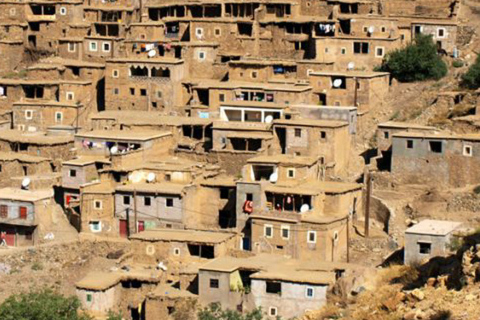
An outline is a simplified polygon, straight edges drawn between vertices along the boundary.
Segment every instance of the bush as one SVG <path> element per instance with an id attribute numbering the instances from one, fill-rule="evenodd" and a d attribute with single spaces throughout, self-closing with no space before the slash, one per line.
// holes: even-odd
<path id="1" fill-rule="evenodd" d="M 460 60 L 456 60 L 452 62 L 452 66 L 456 68 L 460 68 L 464 66 L 464 62 Z"/>
<path id="2" fill-rule="evenodd" d="M 219 303 L 213 303 L 198 312 L 198 319 L 201 320 L 262 320 L 263 318 L 262 312 L 260 308 L 258 308 L 248 313 L 242 315 L 242 314 L 236 311 L 228 310 L 222 310 Z"/>
<path id="3" fill-rule="evenodd" d="M 477 57 L 475 63 L 470 66 L 468 70 L 462 77 L 462 83 L 461 83 L 463 87 L 471 89 L 476 89 L 480 87 L 480 55 L 477 55 Z"/>
<path id="4" fill-rule="evenodd" d="M 36 319 L 41 320 L 45 319 L 54 320 L 86 320 L 91 319 L 84 315 L 80 315 L 78 312 L 80 308 L 80 301 L 75 297 L 65 297 L 48 289 L 37 291 L 33 291 L 29 293 L 24 293 L 13 295 L 6 299 L 0 306 L 0 319 L 5 320 L 27 320 Z"/>
<path id="5" fill-rule="evenodd" d="M 392 77 L 402 82 L 425 81 L 423 80 L 433 79 L 437 80 L 446 75 L 448 69 L 446 63 L 437 55 L 437 48 L 430 35 L 417 35 L 413 42 L 409 44 L 404 48 L 395 50 L 387 55 L 378 70 L 392 73 Z"/>

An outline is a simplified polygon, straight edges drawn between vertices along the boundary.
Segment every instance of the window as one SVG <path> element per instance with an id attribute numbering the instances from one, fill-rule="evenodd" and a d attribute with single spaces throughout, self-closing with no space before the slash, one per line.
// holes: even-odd
<path id="1" fill-rule="evenodd" d="M 69 177 L 76 177 L 76 173 L 77 173 L 75 169 L 70 169 L 69 172 Z"/>
<path id="2" fill-rule="evenodd" d="M 381 28 L 381 32 L 384 32 L 382 33 L 386 32 L 386 27 L 382 26 Z"/>
<path id="3" fill-rule="evenodd" d="M 206 56 L 206 53 L 203 51 L 199 51 L 198 54 L 198 59 L 201 60 L 205 60 Z"/>
<path id="4" fill-rule="evenodd" d="M 465 156 L 469 156 L 470 158 L 473 154 L 473 149 L 471 145 L 464 145 L 463 148 L 463 155 Z"/>
<path id="5" fill-rule="evenodd" d="M 130 205 L 130 196 L 123 196 L 123 204 L 126 205 Z"/>
<path id="6" fill-rule="evenodd" d="M 376 47 L 375 53 L 375 57 L 384 57 L 384 47 Z"/>
<path id="7" fill-rule="evenodd" d="M 135 88 L 130 88 L 130 93 L 132 96 L 135 95 Z"/>
<path id="8" fill-rule="evenodd" d="M 316 231 L 308 231 L 307 234 L 307 243 L 316 243 Z"/>
<path id="9" fill-rule="evenodd" d="M 140 89 L 140 95 L 142 96 L 146 96 L 147 94 L 147 90 L 145 89 Z"/>
<path id="10" fill-rule="evenodd" d="M 225 102 L 225 94 L 221 93 L 219 95 L 219 101 L 221 102 Z"/>
<path id="11" fill-rule="evenodd" d="M 277 316 L 277 308 L 275 307 L 269 307 L 269 315 L 272 316 Z"/>
<path id="12" fill-rule="evenodd" d="M 111 48 L 111 44 L 108 42 L 103 42 L 102 48 L 103 52 L 110 52 Z"/>
<path id="13" fill-rule="evenodd" d="M 219 28 L 215 28 L 214 31 L 215 36 L 220 36 L 221 34 L 221 29 Z"/>
<path id="14" fill-rule="evenodd" d="M 253 201 L 253 194 L 251 193 L 247 193 L 246 196 L 246 201 Z"/>
<path id="15" fill-rule="evenodd" d="M 180 254 L 180 249 L 178 248 L 174 248 L 173 253 L 175 256 L 179 256 Z"/>
<path id="16" fill-rule="evenodd" d="M 354 54 L 368 54 L 369 52 L 369 43 L 365 42 L 354 42 L 353 46 L 354 52 Z"/>
<path id="17" fill-rule="evenodd" d="M 62 15 L 66 15 L 67 13 L 67 9 L 65 7 L 61 7 L 60 10 L 60 14 Z"/>
<path id="18" fill-rule="evenodd" d="M 442 153 L 442 142 L 440 141 L 430 141 L 429 144 L 430 151 L 433 153 Z"/>
<path id="19" fill-rule="evenodd" d="M 144 197 L 144 206 L 151 206 L 151 197 Z"/>
<path id="20" fill-rule="evenodd" d="M 91 221 L 90 223 L 89 221 L 90 230 L 93 232 L 100 232 L 101 230 L 101 222 L 97 221 Z"/>
<path id="21" fill-rule="evenodd" d="M 445 38 L 446 32 L 445 28 L 438 28 L 437 31 L 437 38 Z"/>
<path id="22" fill-rule="evenodd" d="M 346 54 L 346 48 L 341 48 L 341 54 L 344 55 Z"/>
<path id="23" fill-rule="evenodd" d="M 272 238 L 273 236 L 273 226 L 271 225 L 264 225 L 264 236 L 267 238 Z"/>
<path id="24" fill-rule="evenodd" d="M 281 282 L 277 282 L 267 281 L 266 284 L 266 293 L 279 294 L 281 294 Z"/>
<path id="25" fill-rule="evenodd" d="M 230 190 L 227 188 L 221 188 L 220 191 L 220 199 L 229 199 Z"/>
<path id="26" fill-rule="evenodd" d="M 419 253 L 422 254 L 430 254 L 431 252 L 431 243 L 418 242 L 419 248 Z"/>
<path id="27" fill-rule="evenodd" d="M 23 220 L 26 220 L 27 218 L 27 207 L 23 206 L 20 206 L 19 209 L 19 218 Z"/>
<path id="28" fill-rule="evenodd" d="M 94 51 L 94 52 L 98 51 L 97 42 L 95 41 L 90 41 L 89 44 L 89 49 L 90 51 Z"/>
<path id="29" fill-rule="evenodd" d="M 384 137 L 385 139 L 389 139 L 389 132 L 388 131 L 384 131 Z"/>
<path id="30" fill-rule="evenodd" d="M 295 137 L 301 137 L 302 135 L 302 130 L 297 128 L 296 128 L 294 132 Z"/>
<path id="31" fill-rule="evenodd" d="M 308 298 L 314 298 L 314 294 L 315 292 L 313 287 L 306 287 L 305 296 Z"/>
<path id="32" fill-rule="evenodd" d="M 92 302 L 93 299 L 92 294 L 88 293 L 87 295 L 86 293 L 86 298 L 87 302 Z"/>
<path id="33" fill-rule="evenodd" d="M 290 178 L 295 178 L 295 169 L 291 169 L 293 168 L 287 170 L 287 177 Z"/>
<path id="34" fill-rule="evenodd" d="M 102 201 L 100 200 L 94 200 L 94 208 L 97 209 L 102 209 L 103 205 Z"/>
<path id="35" fill-rule="evenodd" d="M 76 50 L 76 44 L 74 43 L 70 43 L 72 42 L 68 43 L 68 52 L 75 52 Z"/>
<path id="36" fill-rule="evenodd" d="M 324 52 L 327 53 L 329 53 L 329 49 L 327 48 L 325 48 Z"/>
<path id="37" fill-rule="evenodd" d="M 162 99 L 163 94 L 162 91 L 157 91 L 157 97 L 158 99 Z"/>
<path id="38" fill-rule="evenodd" d="M 210 288 L 219 288 L 219 280 L 217 279 L 210 279 Z"/>
<path id="39" fill-rule="evenodd" d="M 406 147 L 409 149 L 413 149 L 414 144 L 413 140 L 407 140 L 406 143 Z"/>
<path id="40" fill-rule="evenodd" d="M 119 71 L 117 69 L 113 69 L 115 70 L 112 70 L 112 77 L 114 78 L 118 78 L 119 76 Z"/>
<path id="41" fill-rule="evenodd" d="M 198 37 L 202 37 L 203 35 L 203 28 L 196 28 L 195 31 L 195 35 Z"/>
<path id="42" fill-rule="evenodd" d="M 26 110 L 25 113 L 25 118 L 28 119 L 28 120 L 33 118 L 33 110 Z"/>
<path id="43" fill-rule="evenodd" d="M 67 101 L 73 101 L 74 99 L 74 93 L 72 92 L 68 92 L 67 91 L 66 96 Z"/>
<path id="44" fill-rule="evenodd" d="M 327 135 L 326 131 L 321 131 L 320 133 L 320 137 L 323 141 L 324 140 L 327 138 Z"/>
<path id="45" fill-rule="evenodd" d="M 114 95 L 118 95 L 119 93 L 119 89 L 118 88 L 114 88 L 113 91 Z"/>
<path id="46" fill-rule="evenodd" d="M 256 77 L 257 79 L 258 73 L 257 71 L 256 71 L 252 71 L 251 74 L 251 78 L 255 79 Z"/>
<path id="47" fill-rule="evenodd" d="M 167 198 L 166 201 L 166 207 L 173 207 L 173 205 L 174 203 L 172 198 Z"/>
<path id="48" fill-rule="evenodd" d="M 63 119 L 63 113 L 61 112 L 55 112 L 55 122 L 57 123 L 61 123 Z"/>
<path id="49" fill-rule="evenodd" d="M 363 27 L 363 32 L 366 32 L 364 33 L 368 32 L 368 27 L 366 26 Z"/>
<path id="50" fill-rule="evenodd" d="M 7 218 L 8 216 L 8 206 L 6 205 L 0 205 L 0 218 Z"/>
<path id="51" fill-rule="evenodd" d="M 281 235 L 283 239 L 289 239 L 290 227 L 288 226 L 281 226 Z"/>

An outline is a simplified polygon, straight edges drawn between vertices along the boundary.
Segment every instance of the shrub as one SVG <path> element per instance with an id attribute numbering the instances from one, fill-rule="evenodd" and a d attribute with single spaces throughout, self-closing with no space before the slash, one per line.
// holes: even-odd
<path id="1" fill-rule="evenodd" d="M 456 60 L 452 62 L 452 66 L 455 68 L 460 68 L 464 66 L 464 62 L 460 60 Z"/>
<path id="2" fill-rule="evenodd" d="M 201 320 L 260 320 L 264 319 L 261 309 L 258 308 L 250 312 L 243 315 L 237 311 L 229 310 L 222 310 L 219 303 L 213 303 L 198 312 L 198 319 Z"/>
<path id="3" fill-rule="evenodd" d="M 477 57 L 475 63 L 470 66 L 468 70 L 462 77 L 462 84 L 461 82 L 462 87 L 472 89 L 476 89 L 480 87 L 480 55 L 477 55 Z"/>
<path id="4" fill-rule="evenodd" d="M 425 81 L 423 80 L 433 79 L 438 80 L 447 74 L 447 66 L 443 60 L 437 55 L 437 48 L 430 35 L 417 35 L 413 42 L 409 44 L 404 48 L 396 50 L 388 54 L 379 69 L 381 71 L 390 72 L 393 77 L 402 82 Z"/>

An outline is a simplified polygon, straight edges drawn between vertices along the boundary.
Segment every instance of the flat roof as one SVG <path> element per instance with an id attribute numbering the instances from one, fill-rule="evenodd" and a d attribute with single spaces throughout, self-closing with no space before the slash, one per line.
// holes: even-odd
<path id="1" fill-rule="evenodd" d="M 173 133 L 165 131 L 137 130 L 94 130 L 92 131 L 76 133 L 75 137 L 86 138 L 91 138 L 103 139 L 116 140 L 141 141 L 146 141 L 167 136 L 171 136 Z"/>
<path id="2" fill-rule="evenodd" d="M 311 195 L 317 195 L 322 193 L 331 194 L 337 194 L 346 193 L 362 189 L 362 185 L 356 183 L 352 183 L 331 181 L 314 181 L 316 182 L 298 183 L 294 182 L 290 184 L 269 184 L 265 187 L 265 191 L 275 193 L 288 194 Z"/>
<path id="3" fill-rule="evenodd" d="M 46 134 L 41 132 L 29 133 L 31 132 L 26 133 L 22 131 L 16 130 L 0 130 L 0 140 L 12 142 L 28 143 L 40 145 L 49 145 L 64 144 L 72 142 L 74 140 L 73 136 L 54 136 L 44 135 Z"/>
<path id="4" fill-rule="evenodd" d="M 62 165 L 83 166 L 98 163 L 110 164 L 111 162 L 108 158 L 103 156 L 89 155 L 80 155 L 74 159 L 62 162 Z"/>
<path id="5" fill-rule="evenodd" d="M 360 71 L 342 71 L 344 72 L 336 71 L 315 71 L 310 73 L 310 75 L 319 76 L 342 76 L 347 77 L 368 78 L 381 77 L 388 76 L 391 74 L 387 72 Z"/>
<path id="6" fill-rule="evenodd" d="M 176 229 L 149 229 L 133 235 L 129 238 L 136 240 L 147 241 L 168 241 L 181 242 L 196 243 L 215 244 L 219 244 L 224 242 L 230 239 L 236 235 L 232 233 L 208 231 L 188 230 Z"/>
<path id="7" fill-rule="evenodd" d="M 155 113 L 146 111 L 129 111 L 104 111 L 90 116 L 91 119 L 112 120 L 124 124 L 141 126 L 142 125 L 161 125 L 170 126 L 193 125 L 201 125 L 203 126 L 211 124 L 214 120 L 196 117 L 176 116 L 163 115 L 159 113 Z"/>
<path id="8" fill-rule="evenodd" d="M 303 108 L 320 109 L 318 110 L 324 109 L 337 110 L 342 109 L 350 111 L 357 110 L 357 107 L 351 106 L 322 106 L 311 104 L 294 104 L 289 106 L 291 107 L 289 108 Z"/>
<path id="9" fill-rule="evenodd" d="M 76 288 L 97 291 L 103 291 L 108 289 L 123 281 L 132 280 L 136 280 L 144 282 L 151 282 L 156 283 L 160 282 L 161 276 L 163 272 L 149 266 L 130 264 L 129 267 L 129 271 L 120 270 L 111 272 L 97 271 L 90 272 L 82 279 L 75 284 Z"/>
<path id="10" fill-rule="evenodd" d="M 247 160 L 247 163 L 252 164 L 256 164 L 260 163 L 265 164 L 269 164 L 302 165 L 309 166 L 313 165 L 318 162 L 318 157 L 300 156 L 281 154 L 278 155 L 266 155 L 254 157 Z"/>
<path id="11" fill-rule="evenodd" d="M 426 130 L 436 130 L 436 128 L 432 126 L 427 126 L 413 123 L 403 122 L 392 121 L 388 121 L 386 122 L 380 123 L 376 126 L 379 127 L 384 127 L 400 129 L 407 129 Z"/>
<path id="12" fill-rule="evenodd" d="M 134 183 L 118 186 L 116 188 L 117 191 L 130 192 L 135 192 L 133 191 L 148 193 L 154 193 L 172 195 L 181 195 L 185 187 L 189 185 L 185 184 L 178 184 L 170 182 L 163 182 L 161 183 Z"/>
<path id="13" fill-rule="evenodd" d="M 210 187 L 228 187 L 232 188 L 236 187 L 236 181 L 234 177 L 232 176 L 226 176 L 224 177 L 215 177 L 210 179 L 206 179 L 199 182 L 200 185 Z"/>
<path id="14" fill-rule="evenodd" d="M 30 163 L 37 163 L 46 161 L 50 161 L 50 159 L 48 158 L 40 157 L 38 156 L 34 156 L 26 154 L 14 152 L 0 152 L 0 161 L 16 161 Z"/>
<path id="15" fill-rule="evenodd" d="M 405 233 L 414 234 L 421 234 L 430 235 L 443 236 L 447 235 L 462 225 L 461 222 L 450 221 L 438 220 L 432 220 L 428 219 L 422 221 L 406 230 Z"/>
<path id="16" fill-rule="evenodd" d="M 305 126 L 319 127 L 330 128 L 335 128 L 344 127 L 349 125 L 348 122 L 344 121 L 332 120 L 310 119 L 277 119 L 273 121 L 274 126 L 276 124 L 282 125 Z"/>
<path id="17" fill-rule="evenodd" d="M 231 130 L 236 131 L 236 130 L 251 131 L 265 131 L 270 132 L 270 130 L 271 124 L 258 122 L 252 122 L 230 121 L 225 121 L 217 120 L 219 121 L 214 121 L 213 124 L 212 128 L 215 129 Z"/>
<path id="18" fill-rule="evenodd" d="M 448 132 L 444 132 L 440 131 L 432 132 L 427 131 L 423 132 L 411 132 L 404 131 L 397 133 L 393 134 L 392 137 L 397 138 L 411 138 L 432 139 L 436 139 L 457 140 L 480 141 L 480 134 L 452 134 Z"/>
<path id="19" fill-rule="evenodd" d="M 224 82 L 219 80 L 189 79 L 182 82 L 186 83 L 190 83 L 195 88 L 203 88 L 208 89 L 212 88 L 217 89 L 259 89 L 267 91 L 276 91 L 299 92 L 304 92 L 312 89 L 312 87 L 307 85 L 299 84 L 286 84 L 278 83 L 258 82 L 236 81 L 237 80 Z"/>
<path id="20" fill-rule="evenodd" d="M 31 190 L 25 190 L 14 188 L 4 188 L 0 189 L 0 199 L 14 200 L 18 201 L 33 202 L 52 198 L 54 195 L 53 189 Z"/>
<path id="21" fill-rule="evenodd" d="M 106 59 L 107 63 L 121 63 L 142 64 L 181 64 L 185 61 L 181 59 L 180 59 L 164 57 L 149 58 L 145 57 L 137 57 L 133 58 L 112 58 Z"/>
<path id="22" fill-rule="evenodd" d="M 250 276 L 251 279 L 272 280 L 283 281 L 301 283 L 309 283 L 319 285 L 330 285 L 335 283 L 336 277 L 335 272 L 321 271 L 313 272 L 315 271 L 304 271 L 293 268 L 289 266 L 277 266 L 265 271 L 260 271 Z"/>

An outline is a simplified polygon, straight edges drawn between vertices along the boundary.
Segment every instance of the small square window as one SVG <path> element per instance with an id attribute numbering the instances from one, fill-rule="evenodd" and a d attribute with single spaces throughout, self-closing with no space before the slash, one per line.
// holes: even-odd
<path id="1" fill-rule="evenodd" d="M 112 77 L 114 78 L 118 78 L 119 76 L 119 70 L 115 69 L 113 70 L 112 71 Z"/>
<path id="2" fill-rule="evenodd" d="M 69 43 L 68 44 L 68 52 L 75 52 L 76 50 L 76 44 L 71 42 Z"/>
<path id="3" fill-rule="evenodd" d="M 90 223 L 89 221 L 90 230 L 93 232 L 100 232 L 101 230 L 101 222 L 97 221 L 91 221 Z"/>
<path id="4" fill-rule="evenodd" d="M 60 14 L 62 15 L 66 15 L 67 13 L 67 9 L 65 7 L 61 7 L 60 10 Z"/>
<path id="5" fill-rule="evenodd" d="M 364 26 L 363 29 L 364 32 L 368 32 L 368 27 L 366 26 Z"/>
<path id="6" fill-rule="evenodd" d="M 119 95 L 119 89 L 118 88 L 114 88 L 113 91 L 114 95 Z"/>
<path id="7" fill-rule="evenodd" d="M 430 151 L 433 153 L 442 153 L 443 146 L 441 141 L 430 141 L 429 144 Z"/>
<path id="8" fill-rule="evenodd" d="M 88 293 L 87 295 L 86 293 L 86 301 L 88 302 L 92 302 L 93 301 L 93 297 L 92 294 Z"/>
<path id="9" fill-rule="evenodd" d="M 215 36 L 220 36 L 221 34 L 221 29 L 219 28 L 215 28 L 214 31 Z"/>
<path id="10" fill-rule="evenodd" d="M 277 316 L 277 308 L 275 307 L 270 307 L 269 310 L 269 315 L 272 316 Z"/>
<path id="11" fill-rule="evenodd" d="M 203 35 L 203 28 L 196 28 L 195 31 L 195 33 L 197 37 L 202 37 Z"/>
<path id="12" fill-rule="evenodd" d="M 386 27 L 382 26 L 381 29 L 382 34 L 383 33 L 386 32 Z"/>
<path id="13" fill-rule="evenodd" d="M 384 48 L 382 47 L 376 47 L 375 56 L 378 57 L 383 57 L 384 55 Z"/>
<path id="14" fill-rule="evenodd" d="M 90 51 L 94 51 L 94 52 L 98 51 L 98 45 L 96 41 L 92 41 L 90 42 L 89 43 L 89 47 Z"/>
<path id="15" fill-rule="evenodd" d="M 70 169 L 69 172 L 69 176 L 72 177 L 76 177 L 77 172 L 76 171 L 75 169 Z"/>
<path id="16" fill-rule="evenodd" d="M 145 89 L 140 89 L 140 95 L 143 96 L 147 96 L 147 90 Z"/>
<path id="17" fill-rule="evenodd" d="M 130 196 L 123 196 L 123 204 L 126 205 L 130 205 Z"/>
<path id="18" fill-rule="evenodd" d="M 219 101 L 221 102 L 225 102 L 225 94 L 221 93 L 219 95 Z"/>
<path id="19" fill-rule="evenodd" d="M 327 133 L 325 131 L 321 131 L 320 134 L 320 138 L 324 140 L 327 138 Z"/>
<path id="20" fill-rule="evenodd" d="M 203 51 L 199 51 L 198 54 L 198 59 L 201 60 L 205 60 L 206 56 L 206 53 Z"/>
<path id="21" fill-rule="evenodd" d="M 144 206 L 151 206 L 151 197 L 144 197 Z"/>
<path id="22" fill-rule="evenodd" d="M 341 48 L 341 54 L 344 55 L 346 54 L 346 48 Z"/>
<path id="23" fill-rule="evenodd" d="M 55 122 L 57 123 L 61 123 L 63 119 L 63 113 L 61 112 L 55 112 Z"/>
<path id="24" fill-rule="evenodd" d="M 302 130 L 297 128 L 294 130 L 294 133 L 295 137 L 301 137 L 302 135 Z"/>
<path id="25" fill-rule="evenodd" d="M 73 101 L 74 99 L 74 93 L 72 92 L 68 92 L 67 91 L 66 96 L 67 101 Z"/>
<path id="26" fill-rule="evenodd" d="M 315 291 L 313 287 L 306 287 L 306 289 L 305 294 L 307 298 L 314 298 L 314 295 Z"/>
<path id="27" fill-rule="evenodd" d="M 28 119 L 32 119 L 33 117 L 33 110 L 26 110 L 25 113 L 25 118 Z"/>
<path id="28" fill-rule="evenodd" d="M 437 30 L 437 37 L 440 38 L 444 38 L 446 33 L 444 28 L 440 28 L 438 29 Z"/>
<path id="29" fill-rule="evenodd" d="M 101 200 L 94 200 L 94 208 L 97 209 L 102 209 L 103 205 Z"/>
<path id="30" fill-rule="evenodd" d="M 470 145 L 464 145 L 463 148 L 463 155 L 465 156 L 469 156 L 470 158 L 473 154 L 473 147 Z"/>
<path id="31" fill-rule="evenodd" d="M 210 279 L 210 288 L 219 288 L 219 280 L 217 279 Z"/>
<path id="32" fill-rule="evenodd" d="M 111 50 L 111 44 L 108 42 L 103 42 L 102 48 L 103 52 L 110 52 Z"/>
<path id="33" fill-rule="evenodd" d="M 246 201 L 253 201 L 253 194 L 251 193 L 246 193 Z"/>
<path id="34" fill-rule="evenodd" d="M 431 252 L 431 243 L 426 243 L 420 242 L 418 243 L 419 247 L 419 253 L 424 254 L 430 254 Z"/>
<path id="35" fill-rule="evenodd" d="M 131 96 L 135 95 L 135 88 L 130 88 L 130 95 L 133 95 Z"/>
<path id="36" fill-rule="evenodd" d="M 157 91 L 157 97 L 158 99 L 162 99 L 163 94 L 162 91 Z"/>
<path id="37" fill-rule="evenodd" d="M 166 201 L 166 207 L 173 207 L 174 203 L 173 199 L 171 198 L 167 198 Z"/>
<path id="38" fill-rule="evenodd" d="M 329 53 L 329 48 L 325 48 L 324 52 L 325 50 L 325 53 Z"/>
<path id="39" fill-rule="evenodd" d="M 413 149 L 414 145 L 414 141 L 412 140 L 407 140 L 406 143 L 406 147 L 409 149 Z"/>
<path id="40" fill-rule="evenodd" d="M 307 242 L 310 243 L 316 243 L 316 231 L 308 231 L 307 234 Z"/>
<path id="41" fill-rule="evenodd" d="M 179 248 L 174 248 L 173 253 L 175 256 L 179 256 L 181 251 L 180 250 Z"/>
<path id="42" fill-rule="evenodd" d="M 255 79 L 256 78 L 258 77 L 258 72 L 256 71 L 252 71 L 251 74 L 251 78 Z"/>
<path id="43" fill-rule="evenodd" d="M 288 178 L 295 178 L 295 169 L 289 169 L 288 168 L 287 173 Z"/>
<path id="44" fill-rule="evenodd" d="M 388 131 L 384 131 L 384 137 L 385 139 L 389 139 L 389 132 Z"/>
<path id="45" fill-rule="evenodd" d="M 288 226 L 282 226 L 281 229 L 281 235 L 283 239 L 289 239 L 290 227 Z"/>
<path id="46" fill-rule="evenodd" d="M 264 236 L 267 238 L 272 238 L 273 236 L 273 226 L 271 225 L 264 225 Z"/>

